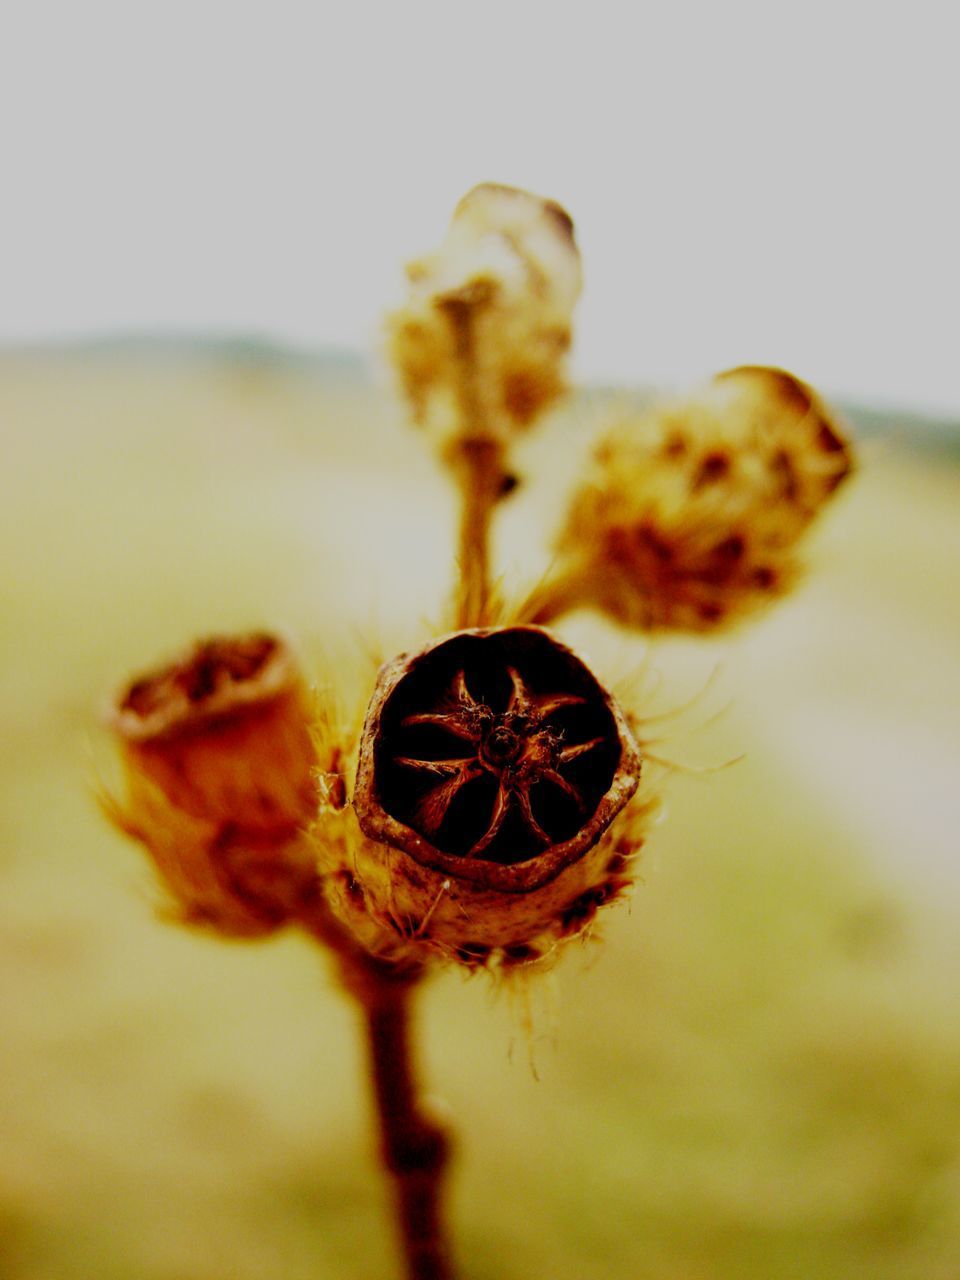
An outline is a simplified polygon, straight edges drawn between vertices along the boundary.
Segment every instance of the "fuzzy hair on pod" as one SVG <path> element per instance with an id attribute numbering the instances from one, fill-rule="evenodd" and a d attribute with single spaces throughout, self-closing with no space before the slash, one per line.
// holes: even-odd
<path id="1" fill-rule="evenodd" d="M 465 394 L 470 399 L 469 418 L 473 425 L 501 441 L 529 425 L 566 390 L 566 355 L 571 343 L 572 314 L 581 289 L 581 268 L 571 219 L 558 204 L 518 189 L 490 183 L 476 187 L 459 203 L 440 249 L 408 266 L 409 293 L 405 304 L 388 318 L 388 351 L 417 424 L 427 429 L 442 452 L 462 427 Z"/>
<path id="2" fill-rule="evenodd" d="M 644 841 L 652 804 L 636 798 L 642 759 L 622 713 L 582 659 L 540 627 L 469 629 L 444 636 L 412 655 L 402 654 L 381 669 L 361 736 L 353 810 L 322 814 L 315 835 L 330 905 L 369 950 L 390 959 L 411 956 L 448 958 L 469 967 L 514 965 L 539 960 L 590 925 L 599 907 L 623 894 L 630 885 L 629 865 Z"/>
<path id="3" fill-rule="evenodd" d="M 261 936 L 297 919 L 318 891 L 313 851 L 302 832 L 312 819 L 317 804 L 317 754 L 311 734 L 312 705 L 294 657 L 284 641 L 266 633 L 205 639 L 169 665 L 131 681 L 113 700 L 108 717 L 119 745 L 123 774 L 123 794 L 104 803 L 113 822 L 144 846 L 181 922 L 208 927 L 234 938 Z"/>
<path id="4" fill-rule="evenodd" d="M 555 578 L 529 616 L 541 621 L 582 603 L 598 607 L 625 625 L 642 629 L 710 630 L 742 618 L 788 590 L 799 575 L 798 544 L 807 528 L 852 469 L 852 452 L 841 423 L 810 387 L 782 369 L 747 366 L 720 373 L 699 396 L 657 407 L 622 422 L 599 440 L 588 475 L 574 496 L 557 544 L 560 557 Z"/>

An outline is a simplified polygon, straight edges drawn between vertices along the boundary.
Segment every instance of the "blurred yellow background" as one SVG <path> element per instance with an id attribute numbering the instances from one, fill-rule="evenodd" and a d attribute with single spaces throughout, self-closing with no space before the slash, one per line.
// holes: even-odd
<path id="1" fill-rule="evenodd" d="M 495 994 L 484 977 L 438 976 L 422 999 L 425 1063 L 431 1088 L 449 1104 L 461 1141 L 450 1204 L 464 1280 L 955 1280 L 960 1273 L 960 863 L 958 859 L 960 470 L 957 438 L 894 428 L 867 441 L 863 468 L 814 539 L 810 580 L 774 613 L 725 641 L 645 643 L 583 616 L 563 630 L 614 683 L 649 662 L 645 710 L 655 715 L 685 701 L 721 669 L 696 706 L 666 725 L 659 751 L 696 767 L 748 755 L 720 773 L 674 775 L 632 905 L 608 911 L 599 943 L 571 949 L 552 982 Z M 158 923 L 157 894 L 140 852 L 104 825 L 92 785 L 111 768 L 96 709 L 115 682 L 170 655 L 199 633 L 278 624 L 296 637 L 315 680 L 362 699 L 375 658 L 419 642 L 437 617 L 452 575 L 452 496 L 390 398 L 347 360 L 300 361 L 265 350 L 131 348 L 3 356 L 0 373 L 3 466 L 0 481 L 0 954 L 0 1276 L 7 1280 L 364 1280 L 396 1274 L 352 1011 L 333 987 L 325 961 L 294 935 L 265 944 L 227 945 Z M 549 530 L 601 409 L 592 394 L 546 425 L 524 453 L 525 484 L 503 513 L 496 536 L 507 589 L 521 590 L 545 567 Z"/>

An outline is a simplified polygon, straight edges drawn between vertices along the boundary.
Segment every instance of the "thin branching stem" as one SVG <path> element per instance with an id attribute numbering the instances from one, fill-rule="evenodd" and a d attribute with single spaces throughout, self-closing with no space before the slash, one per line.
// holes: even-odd
<path id="1" fill-rule="evenodd" d="M 460 627 L 480 626 L 489 621 L 491 600 L 490 531 L 493 511 L 502 494 L 504 483 L 504 472 L 501 447 L 491 441 L 462 441 L 459 451 L 458 479 L 461 496 L 461 507 L 458 542 L 458 562 L 460 570 L 460 584 L 456 624 Z"/>
<path id="2" fill-rule="evenodd" d="M 399 1240 L 405 1263 L 407 1280 L 453 1280 L 448 1239 L 442 1209 L 445 1174 L 451 1144 L 446 1129 L 426 1111 L 421 1095 L 411 1041 L 411 1000 L 426 971 L 421 964 L 384 961 L 368 953 L 333 915 L 322 900 L 311 908 L 309 928 L 335 955 L 343 984 L 360 1006 L 365 1026 L 368 1069 L 379 1134 L 379 1154 L 392 1186 Z"/>
<path id="3" fill-rule="evenodd" d="M 453 1280 L 442 1211 L 442 1191 L 450 1144 L 445 1129 L 425 1111 L 418 1087 L 411 1046 L 411 1011 L 412 983 L 384 983 L 365 1007 L 368 1055 L 380 1130 L 380 1147 L 383 1161 L 392 1178 L 397 1218 L 409 1280 Z"/>
<path id="4" fill-rule="evenodd" d="M 479 315 L 490 302 L 489 293 L 475 287 L 446 296 L 442 305 L 453 335 L 456 377 L 458 428 L 447 457 L 461 497 L 458 539 L 459 583 L 457 605 L 457 626 L 462 627 L 479 626 L 489 621 L 491 596 L 490 528 L 493 509 L 511 485 L 506 469 L 504 444 L 491 421 L 491 413 L 483 392 L 484 382 L 477 358 L 475 326 Z"/>

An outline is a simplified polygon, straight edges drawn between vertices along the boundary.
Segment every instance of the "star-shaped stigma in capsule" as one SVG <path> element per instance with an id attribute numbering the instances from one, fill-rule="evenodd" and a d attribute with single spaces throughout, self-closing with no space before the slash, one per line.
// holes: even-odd
<path id="1" fill-rule="evenodd" d="M 398 755 L 394 763 L 437 778 L 436 784 L 428 788 L 416 807 L 413 824 L 429 838 L 435 839 L 452 804 L 461 791 L 483 777 L 492 777 L 498 782 L 485 832 L 463 853 L 468 858 L 480 856 L 493 844 L 511 811 L 516 811 L 525 827 L 544 848 L 555 842 L 535 813 L 530 791 L 541 783 L 564 794 L 582 815 L 588 807 L 578 787 L 562 773 L 564 767 L 604 743 L 602 736 L 569 743 L 567 731 L 550 722 L 558 711 L 586 704 L 586 698 L 572 693 L 533 692 L 513 666 L 505 667 L 511 688 L 504 711 L 495 711 L 471 694 L 464 671 L 458 670 L 435 710 L 407 715 L 401 722 L 403 727 L 425 726 L 446 732 L 463 747 L 461 754 L 437 760 Z"/>

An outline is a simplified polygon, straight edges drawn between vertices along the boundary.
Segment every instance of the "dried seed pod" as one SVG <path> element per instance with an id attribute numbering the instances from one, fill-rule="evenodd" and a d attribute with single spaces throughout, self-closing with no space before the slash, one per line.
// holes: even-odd
<path id="1" fill-rule="evenodd" d="M 407 303 L 389 319 L 389 349 L 417 423 L 428 428 L 444 451 L 457 434 L 484 435 L 501 440 L 530 424 L 566 390 L 565 361 L 571 341 L 572 313 L 581 288 L 580 261 L 569 216 L 557 204 L 521 190 L 495 184 L 483 184 L 473 189 L 458 205 L 445 240 L 437 252 L 408 266 L 410 289 Z"/>
<path id="2" fill-rule="evenodd" d="M 638 788 L 641 757 L 619 708 L 579 657 L 539 627 L 456 631 L 413 655 L 401 655 L 382 668 L 364 725 L 353 805 L 365 839 L 354 849 L 355 863 L 332 877 L 333 905 L 355 927 L 371 920 L 388 946 L 424 946 L 472 964 L 484 963 L 496 952 L 509 963 L 539 956 L 561 939 L 580 932 L 602 902 L 618 895 L 627 886 L 626 863 L 643 838 L 636 828 L 607 830 Z"/>
<path id="3" fill-rule="evenodd" d="M 208 925 L 231 936 L 252 936 L 269 932 L 295 918 L 318 890 L 311 851 L 301 832 L 311 820 L 317 804 L 317 752 L 311 737 L 309 697 L 289 647 L 272 635 L 256 634 L 201 641 L 179 660 L 130 683 L 114 701 L 109 718 L 120 743 L 126 794 L 108 807 L 117 825 L 143 843 L 185 922 Z"/>
<path id="4" fill-rule="evenodd" d="M 747 614 L 790 588 L 798 573 L 797 542 L 852 467 L 851 451 L 838 420 L 809 387 L 782 369 L 744 366 L 718 375 L 701 396 L 659 407 L 625 422 L 600 440 L 589 476 L 575 495 L 557 546 L 561 556 L 557 574 L 528 609 L 531 618 L 545 622 L 572 607 L 592 603 L 626 625 L 647 629 L 709 630 Z"/>
<path id="5" fill-rule="evenodd" d="M 497 183 L 482 183 L 473 188 L 459 203 L 452 218 L 449 239 L 472 245 L 490 235 L 501 239 L 525 262 L 530 291 L 545 304 L 568 316 L 572 314 L 582 288 L 582 276 L 573 220 L 561 204 L 520 189 Z"/>

